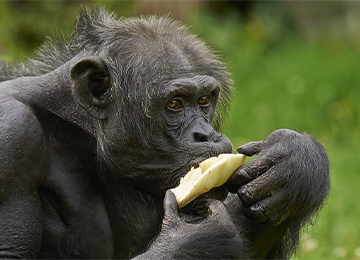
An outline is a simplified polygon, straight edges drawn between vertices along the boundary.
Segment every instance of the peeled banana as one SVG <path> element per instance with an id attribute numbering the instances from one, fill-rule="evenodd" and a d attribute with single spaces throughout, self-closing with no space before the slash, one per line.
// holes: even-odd
<path id="1" fill-rule="evenodd" d="M 216 157 L 212 157 L 200 163 L 198 168 L 194 169 L 194 167 L 180 180 L 180 184 L 176 188 L 170 189 L 175 195 L 178 205 L 181 208 L 185 206 L 192 201 L 198 196 L 210 190 L 215 187 L 218 187 L 224 184 L 238 167 L 244 163 L 246 156 L 241 154 L 221 154 Z"/>

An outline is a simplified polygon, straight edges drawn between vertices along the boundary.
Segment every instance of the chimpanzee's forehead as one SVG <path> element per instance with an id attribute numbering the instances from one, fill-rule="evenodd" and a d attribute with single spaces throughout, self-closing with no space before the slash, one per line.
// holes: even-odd
<path id="1" fill-rule="evenodd" d="M 131 59 L 139 61 L 143 65 L 148 65 L 155 66 L 158 70 L 162 68 L 167 70 L 171 69 L 184 71 L 185 70 L 193 70 L 193 64 L 198 67 L 205 66 L 204 64 L 209 64 L 209 60 L 214 59 L 211 50 L 199 39 L 194 35 L 188 32 L 185 27 L 181 26 L 178 22 L 162 17 L 161 18 L 152 17 L 148 18 L 137 18 L 125 20 L 123 24 L 118 29 L 117 35 L 119 35 L 116 46 L 121 46 L 121 55 L 127 54 L 131 55 Z"/>
<path id="2" fill-rule="evenodd" d="M 194 35 L 190 33 L 182 26 L 178 23 L 168 19 L 151 17 L 153 18 L 139 18 L 120 20 L 115 26 L 111 28 L 111 39 L 107 39 L 106 42 L 110 43 L 109 54 L 115 61 L 115 66 L 122 71 L 121 77 L 124 82 L 132 82 L 133 87 L 145 88 L 147 86 L 162 86 L 173 79 L 182 78 L 190 78 L 196 76 L 207 75 L 212 77 L 223 84 L 227 84 L 227 74 L 222 62 L 218 60 L 211 50 L 207 45 Z"/>
<path id="3" fill-rule="evenodd" d="M 209 58 L 205 55 L 197 56 L 196 48 L 188 45 L 184 46 L 177 42 L 168 41 L 163 39 L 164 40 L 140 41 L 134 41 L 132 48 L 131 60 L 133 65 L 146 71 L 146 78 L 149 80 L 157 80 L 155 79 L 169 80 L 176 78 L 185 76 L 189 77 L 197 75 L 209 75 L 211 69 L 207 64 L 209 63 L 204 59 Z"/>
<path id="4" fill-rule="evenodd" d="M 155 42 L 148 42 L 143 44 L 139 44 L 134 48 L 137 48 L 138 58 L 143 64 L 147 64 L 156 70 L 157 74 L 165 71 L 167 73 L 177 74 L 182 72 L 184 73 L 188 72 L 193 71 L 192 65 L 193 61 L 192 61 L 190 56 L 186 53 L 182 47 L 175 44 L 171 42 L 161 42 L 163 43 Z"/>

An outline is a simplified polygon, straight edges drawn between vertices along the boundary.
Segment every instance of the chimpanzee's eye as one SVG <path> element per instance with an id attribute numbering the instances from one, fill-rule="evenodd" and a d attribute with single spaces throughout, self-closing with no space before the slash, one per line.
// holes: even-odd
<path id="1" fill-rule="evenodd" d="M 208 107 L 210 103 L 210 95 L 206 95 L 206 96 L 201 97 L 198 102 L 201 107 Z"/>
<path id="2" fill-rule="evenodd" d="M 183 108 L 184 108 L 184 103 L 182 99 L 178 97 L 176 97 L 174 98 L 167 103 L 167 107 L 171 110 L 175 110 L 173 111 L 179 110 Z"/>

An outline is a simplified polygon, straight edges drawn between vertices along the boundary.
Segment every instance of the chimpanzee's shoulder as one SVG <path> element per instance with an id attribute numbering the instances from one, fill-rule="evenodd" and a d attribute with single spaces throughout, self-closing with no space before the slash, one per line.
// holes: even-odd
<path id="1" fill-rule="evenodd" d="M 17 145 L 28 148 L 34 145 L 38 145 L 41 140 L 41 136 L 42 132 L 41 126 L 32 108 L 27 104 L 14 98 L 12 95 L 5 92 L 0 94 L 0 143 L 11 143 L 12 146 Z"/>

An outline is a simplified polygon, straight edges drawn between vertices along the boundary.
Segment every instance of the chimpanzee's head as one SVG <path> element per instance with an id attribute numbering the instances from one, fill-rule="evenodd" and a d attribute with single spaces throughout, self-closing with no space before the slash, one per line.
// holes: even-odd
<path id="1" fill-rule="evenodd" d="M 223 65 L 205 44 L 177 23 L 167 18 L 133 18 L 116 20 L 104 11 L 90 10 L 81 14 L 70 43 L 81 52 L 79 60 L 72 68 L 71 75 L 73 95 L 77 103 L 96 119 L 98 126 L 98 149 L 100 158 L 112 172 L 128 180 L 131 179 L 139 185 L 146 185 L 148 190 L 164 191 L 176 185 L 181 177 L 194 165 L 207 158 L 222 153 L 232 153 L 232 146 L 227 137 L 217 132 L 227 111 L 231 86 L 231 81 Z"/>

